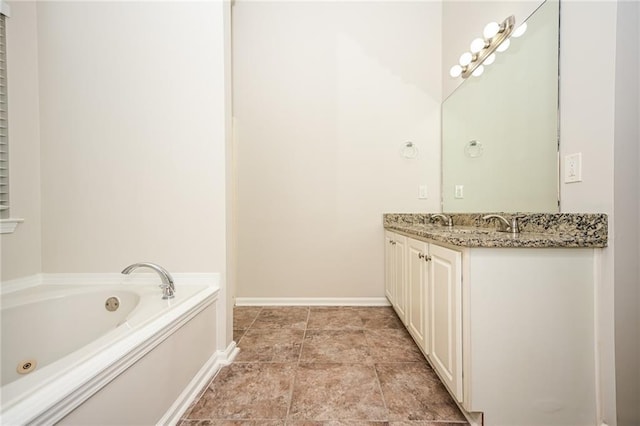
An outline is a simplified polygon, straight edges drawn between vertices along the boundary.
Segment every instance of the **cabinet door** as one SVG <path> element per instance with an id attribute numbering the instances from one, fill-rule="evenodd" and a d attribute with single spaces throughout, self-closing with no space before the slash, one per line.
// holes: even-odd
<path id="1" fill-rule="evenodd" d="M 407 324 L 407 310 L 406 271 L 406 265 L 405 261 L 406 255 L 407 238 L 403 236 L 395 234 L 394 239 L 395 271 L 395 299 L 394 306 L 398 315 L 405 325 Z"/>
<path id="2" fill-rule="evenodd" d="M 407 312 L 408 320 L 407 327 L 417 344 L 428 354 L 427 341 L 425 337 L 427 316 L 426 318 L 426 307 L 428 258 L 427 254 L 428 244 L 424 242 L 412 239 L 407 239 L 407 285 L 408 301 Z"/>
<path id="3" fill-rule="evenodd" d="M 429 277 L 428 314 L 430 359 L 433 366 L 438 372 L 442 380 L 456 398 L 462 403 L 462 319 L 461 304 L 462 300 L 461 261 L 461 252 L 430 244 L 429 251 L 431 259 L 429 263 Z"/>
<path id="4" fill-rule="evenodd" d="M 389 231 L 385 231 L 385 240 L 384 251 L 385 261 L 384 265 L 385 269 L 385 295 L 391 304 L 393 305 L 395 301 L 395 255 L 394 238 L 395 234 Z"/>

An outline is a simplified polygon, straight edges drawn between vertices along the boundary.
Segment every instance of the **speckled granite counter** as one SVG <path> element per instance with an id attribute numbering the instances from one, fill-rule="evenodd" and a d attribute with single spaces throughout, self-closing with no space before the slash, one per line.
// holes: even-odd
<path id="1" fill-rule="evenodd" d="M 514 215 L 520 216 L 520 233 L 516 235 L 506 232 L 498 232 L 494 223 L 481 219 L 484 215 L 492 213 L 467 214 L 446 214 L 452 218 L 454 225 L 451 229 L 431 220 L 431 214 L 383 214 L 384 228 L 412 237 L 431 240 L 464 247 L 516 247 L 529 248 L 552 247 L 579 248 L 595 248 L 607 246 L 607 214 L 539 213 L 497 213 L 509 220 Z"/>

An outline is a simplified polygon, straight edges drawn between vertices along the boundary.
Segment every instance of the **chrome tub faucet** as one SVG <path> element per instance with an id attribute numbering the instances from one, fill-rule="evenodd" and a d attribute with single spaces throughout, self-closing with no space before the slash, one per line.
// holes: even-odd
<path id="1" fill-rule="evenodd" d="M 175 288 L 174 281 L 170 273 L 165 269 L 157 264 L 145 262 L 141 262 L 130 265 L 123 269 L 121 273 L 127 275 L 139 268 L 149 268 L 155 271 L 160 276 L 162 284 L 160 286 L 163 292 L 162 299 L 170 299 L 175 297 Z"/>

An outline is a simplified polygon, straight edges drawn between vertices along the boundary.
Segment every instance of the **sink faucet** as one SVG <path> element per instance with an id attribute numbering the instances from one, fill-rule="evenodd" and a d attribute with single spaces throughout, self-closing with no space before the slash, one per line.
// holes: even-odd
<path id="1" fill-rule="evenodd" d="M 519 216 L 513 216 L 510 222 L 502 216 L 497 214 L 491 214 L 483 216 L 484 220 L 494 219 L 498 220 L 499 225 L 498 226 L 498 230 L 502 232 L 510 232 L 515 235 L 519 233 L 519 224 L 518 222 Z"/>
<path id="2" fill-rule="evenodd" d="M 157 272 L 161 279 L 162 283 L 160 287 L 163 291 L 162 299 L 170 299 L 175 297 L 175 288 L 174 281 L 172 277 L 169 272 L 162 267 L 153 263 L 149 263 L 144 262 L 140 263 L 136 263 L 128 266 L 123 270 L 122 269 L 122 274 L 129 274 L 135 270 L 139 268 L 144 267 L 149 268 Z"/>
<path id="3" fill-rule="evenodd" d="M 434 214 L 430 215 L 430 219 L 432 220 L 434 219 L 438 219 L 442 221 L 443 225 L 450 227 L 454 226 L 453 225 L 452 219 L 451 217 L 444 214 L 438 213 L 440 214 Z"/>

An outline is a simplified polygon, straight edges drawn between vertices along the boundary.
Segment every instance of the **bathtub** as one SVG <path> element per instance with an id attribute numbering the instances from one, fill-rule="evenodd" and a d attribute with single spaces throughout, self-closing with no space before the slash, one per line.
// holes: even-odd
<path id="1" fill-rule="evenodd" d="M 163 301 L 157 275 L 138 273 L 126 276 L 120 274 L 44 275 L 23 285 L 3 283 L 1 305 L 1 394 L 0 423 L 9 425 L 22 424 L 50 424 L 56 422 L 64 424 L 137 424 L 170 423 L 178 418 L 198 391 L 221 365 L 229 363 L 235 348 L 224 347 L 225 337 L 220 335 L 220 321 L 224 322 L 224 302 L 219 303 L 219 277 L 215 274 L 175 274 L 176 298 Z M 172 368 L 178 354 L 180 364 Z M 145 388 L 134 392 L 141 382 Z M 103 413 L 111 413 L 106 421 Z"/>

